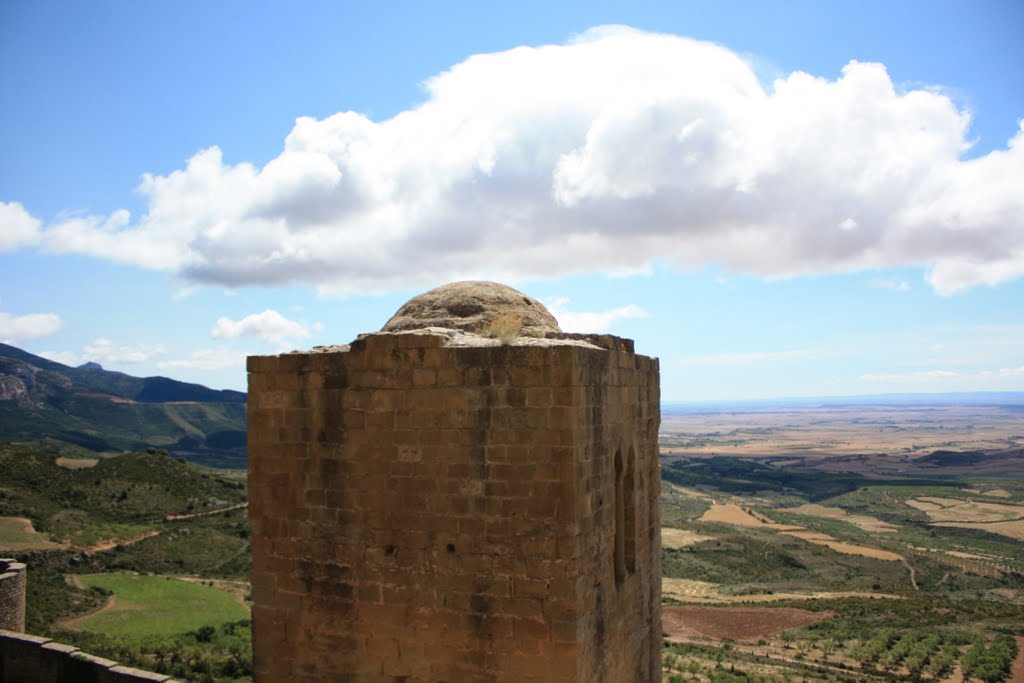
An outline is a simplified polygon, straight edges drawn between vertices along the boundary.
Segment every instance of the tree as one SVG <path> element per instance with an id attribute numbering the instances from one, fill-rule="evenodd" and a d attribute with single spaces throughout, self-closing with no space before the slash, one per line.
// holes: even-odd
<path id="1" fill-rule="evenodd" d="M 197 642 L 202 643 L 207 643 L 211 642 L 216 632 L 215 626 L 205 625 L 197 629 L 193 634 Z"/>

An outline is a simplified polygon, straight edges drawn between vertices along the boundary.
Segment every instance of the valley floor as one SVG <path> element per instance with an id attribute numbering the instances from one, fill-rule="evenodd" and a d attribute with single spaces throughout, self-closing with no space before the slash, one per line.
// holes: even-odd
<path id="1" fill-rule="evenodd" d="M 667 604 L 665 626 L 667 636 L 665 680 L 947 681 L 976 680 L 1005 681 L 1021 676 L 1024 615 L 1024 414 L 1018 408 L 883 408 L 877 407 L 739 412 L 668 416 L 663 422 L 663 594 Z M 809 612 L 806 623 L 785 625 L 791 609 Z"/>

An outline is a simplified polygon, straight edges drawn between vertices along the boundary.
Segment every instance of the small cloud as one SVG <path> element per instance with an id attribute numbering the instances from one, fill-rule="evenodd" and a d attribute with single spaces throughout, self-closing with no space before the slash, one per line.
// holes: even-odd
<path id="1" fill-rule="evenodd" d="M 855 230 L 858 226 L 857 221 L 849 217 L 840 222 L 838 227 L 843 231 L 850 231 Z"/>
<path id="2" fill-rule="evenodd" d="M 177 302 L 188 299 L 198 292 L 202 288 L 198 285 L 186 285 L 176 290 L 172 295 L 172 300 Z"/>
<path id="3" fill-rule="evenodd" d="M 199 350 L 193 353 L 190 358 L 176 360 L 162 361 L 157 364 L 161 369 L 181 369 L 216 370 L 234 367 L 240 367 L 244 365 L 247 354 L 246 352 L 228 348 L 208 348 Z"/>
<path id="4" fill-rule="evenodd" d="M 568 332 L 586 332 L 590 333 L 605 332 L 619 319 L 648 317 L 648 313 L 638 306 L 631 304 L 625 306 L 598 312 L 581 312 L 571 311 L 567 307 L 571 299 L 565 297 L 554 297 L 544 302 L 548 309 L 558 321 L 561 328 Z"/>
<path id="5" fill-rule="evenodd" d="M 0 202 L 0 252 L 11 250 L 23 245 L 37 242 L 40 237 L 40 221 L 28 213 L 19 202 Z"/>
<path id="6" fill-rule="evenodd" d="M 984 261 L 968 258 L 952 258 L 936 263 L 928 272 L 925 278 L 939 294 L 948 296 L 959 293 L 979 284 L 995 286 L 1024 276 L 1024 249 L 1008 247 L 1007 256 L 999 259 Z M 1024 127 L 1024 119 L 1020 124 Z M 1024 128 L 1021 135 L 1024 137 Z"/>
<path id="7" fill-rule="evenodd" d="M 105 365 L 126 365 L 144 363 L 157 356 L 165 354 L 167 350 L 163 344 L 116 345 L 112 340 L 104 338 L 97 338 L 90 344 L 86 346 L 80 354 L 72 351 L 41 351 L 39 355 L 50 360 L 70 366 L 77 366 L 90 361 Z"/>
<path id="8" fill-rule="evenodd" d="M 908 281 L 877 278 L 872 278 L 868 283 L 870 287 L 878 289 L 885 289 L 905 292 L 911 290 Z"/>
<path id="9" fill-rule="evenodd" d="M 9 313 L 0 312 L 0 341 L 7 343 L 15 343 L 25 340 L 48 336 L 55 333 L 62 327 L 63 323 L 58 315 L 51 313 L 40 313 L 17 316 Z"/>
<path id="10" fill-rule="evenodd" d="M 211 332 L 211 336 L 216 339 L 232 339 L 246 337 L 254 337 L 266 341 L 287 345 L 289 341 L 310 336 L 310 332 L 303 324 L 286 318 L 272 308 L 259 313 L 247 316 L 237 321 L 224 317 L 219 318 Z"/>
<path id="11" fill-rule="evenodd" d="M 102 364 L 136 364 L 145 362 L 157 356 L 165 354 L 167 350 L 165 346 L 160 344 L 117 345 L 107 338 L 97 338 L 94 342 L 84 348 L 81 358 L 85 361 L 92 361 Z"/>

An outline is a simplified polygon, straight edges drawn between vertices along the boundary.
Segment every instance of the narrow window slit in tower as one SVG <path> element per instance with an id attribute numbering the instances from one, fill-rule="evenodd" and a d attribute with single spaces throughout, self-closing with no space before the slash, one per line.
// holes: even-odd
<path id="1" fill-rule="evenodd" d="M 624 496 L 623 512 L 624 532 L 623 552 L 624 556 L 624 569 L 626 573 L 631 574 L 636 570 L 636 545 L 637 536 L 636 513 L 636 466 L 634 449 L 630 448 L 622 485 Z"/>
<path id="2" fill-rule="evenodd" d="M 623 468 L 621 452 L 617 450 L 614 461 L 615 471 L 615 526 L 614 549 L 614 573 L 616 584 L 622 583 L 626 574 L 625 551 L 625 518 Z"/>

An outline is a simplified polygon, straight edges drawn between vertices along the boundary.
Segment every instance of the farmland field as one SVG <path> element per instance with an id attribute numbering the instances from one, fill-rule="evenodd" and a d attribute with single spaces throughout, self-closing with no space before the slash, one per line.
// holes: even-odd
<path id="1" fill-rule="evenodd" d="M 830 507 L 814 504 L 805 504 L 800 506 L 782 510 L 786 512 L 821 517 L 828 519 L 838 519 L 855 525 L 869 532 L 876 532 L 887 533 L 897 530 L 893 525 L 865 515 L 852 515 L 841 508 Z"/>
<path id="2" fill-rule="evenodd" d="M 667 527 L 661 529 L 662 543 L 662 547 L 676 549 L 685 547 L 703 541 L 708 540 L 711 538 L 686 530 Z"/>
<path id="3" fill-rule="evenodd" d="M 86 587 L 98 587 L 112 592 L 112 601 L 103 610 L 66 622 L 65 627 L 117 636 L 145 637 L 150 636 L 163 636 L 187 632 L 207 625 L 215 626 L 248 618 L 248 609 L 231 594 L 211 587 L 164 577 L 112 573 L 85 575 L 75 577 Z"/>
<path id="4" fill-rule="evenodd" d="M 664 659 L 666 680 L 940 681 L 950 683 L 976 679 L 994 666 L 1000 673 L 993 680 L 1007 681 L 1024 629 L 1024 411 L 999 407 L 841 407 L 667 414 L 661 427 L 663 487 L 662 491 L 664 628 L 669 642 Z M 794 624 L 773 627 L 802 614 Z M 1024 658 L 1014 665 L 1024 672 Z"/>
<path id="5" fill-rule="evenodd" d="M 756 640 L 771 634 L 817 622 L 832 615 L 827 612 L 816 612 L 793 608 L 670 606 L 663 609 L 663 629 L 677 638 L 684 634 L 691 637 L 707 637 L 724 640 Z"/>
<path id="6" fill-rule="evenodd" d="M 0 552 L 17 552 L 29 550 L 42 550 L 59 548 L 63 546 L 50 540 L 48 536 L 35 530 L 31 520 L 21 517 L 0 517 Z"/>
<path id="7" fill-rule="evenodd" d="M 95 466 L 98 462 L 98 458 L 80 458 L 58 457 L 55 461 L 56 465 L 69 469 L 87 469 Z"/>

